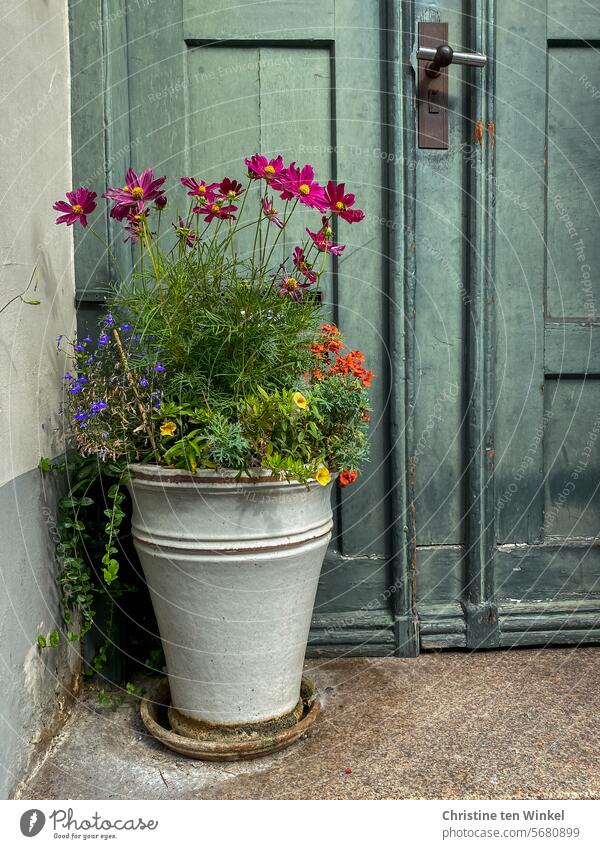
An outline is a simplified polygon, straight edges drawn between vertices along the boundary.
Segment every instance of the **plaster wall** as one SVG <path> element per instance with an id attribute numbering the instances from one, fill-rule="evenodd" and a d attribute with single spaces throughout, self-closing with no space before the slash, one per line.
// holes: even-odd
<path id="1" fill-rule="evenodd" d="M 70 334 L 75 324 L 72 232 L 54 224 L 53 201 L 63 196 L 71 181 L 69 48 L 67 0 L 39 0 L 27 3 L 5 0 L 0 15 L 0 299 L 0 375 L 0 799 L 10 796 L 26 768 L 33 749 L 48 731 L 77 664 L 76 653 L 65 649 L 40 651 L 36 644 L 38 633 L 47 633 L 60 623 L 52 544 L 56 494 L 53 482 L 43 479 L 36 466 L 41 456 L 56 456 L 64 450 L 60 409 L 64 364 L 55 344 L 58 333 Z M 38 305 L 25 304 L 18 296 L 25 291 L 22 298 L 41 301 Z"/>

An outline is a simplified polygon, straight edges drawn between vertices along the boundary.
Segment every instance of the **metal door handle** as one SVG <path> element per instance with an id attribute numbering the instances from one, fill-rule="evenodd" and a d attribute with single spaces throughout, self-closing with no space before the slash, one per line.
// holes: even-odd
<path id="1" fill-rule="evenodd" d="M 427 75 L 433 78 L 439 76 L 441 69 L 453 64 L 467 65 L 481 68 L 485 67 L 488 58 L 483 54 L 454 51 L 448 44 L 441 44 L 436 48 L 419 46 L 417 53 L 417 58 L 423 60 L 430 60 L 431 62 L 427 69 Z"/>

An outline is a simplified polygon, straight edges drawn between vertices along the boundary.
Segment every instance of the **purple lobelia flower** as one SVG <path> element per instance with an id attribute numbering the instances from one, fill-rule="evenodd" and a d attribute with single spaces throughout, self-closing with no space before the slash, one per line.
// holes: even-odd
<path id="1" fill-rule="evenodd" d="M 108 404 L 102 399 L 92 403 L 90 406 L 90 411 L 91 415 L 96 415 L 100 412 L 108 408 Z"/>

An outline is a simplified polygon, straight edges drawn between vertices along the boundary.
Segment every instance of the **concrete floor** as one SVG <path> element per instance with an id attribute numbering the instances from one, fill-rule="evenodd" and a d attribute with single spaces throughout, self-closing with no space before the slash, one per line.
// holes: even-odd
<path id="1" fill-rule="evenodd" d="M 600 798 L 600 647 L 468 653 L 427 653 L 416 659 L 349 659 L 307 662 L 307 673 L 318 683 L 324 711 L 306 739 L 283 752 L 250 762 L 219 764 L 191 761 L 165 749 L 146 734 L 140 721 L 137 700 L 130 698 L 117 708 L 99 706 L 94 688 L 87 685 L 67 725 L 35 772 L 25 781 L 17 796 L 24 799 L 381 799 L 427 798 L 470 799 Z"/>

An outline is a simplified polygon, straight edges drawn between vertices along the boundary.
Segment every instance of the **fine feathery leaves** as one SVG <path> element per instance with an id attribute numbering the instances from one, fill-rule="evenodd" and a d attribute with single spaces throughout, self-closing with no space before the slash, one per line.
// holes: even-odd
<path id="1" fill-rule="evenodd" d="M 302 374 L 310 370 L 312 359 L 308 343 L 314 339 L 322 320 L 320 303 L 309 293 L 301 303 L 281 297 L 274 286 L 252 284 L 251 280 L 236 277 L 234 268 L 222 276 L 199 260 L 192 263 L 185 257 L 167 269 L 159 284 L 147 275 L 122 286 L 112 303 L 113 311 L 125 315 L 136 333 L 165 367 L 164 396 L 183 404 L 202 405 L 210 409 L 228 406 L 232 410 L 241 398 L 256 391 L 257 386 L 273 389 L 296 385 Z"/>

